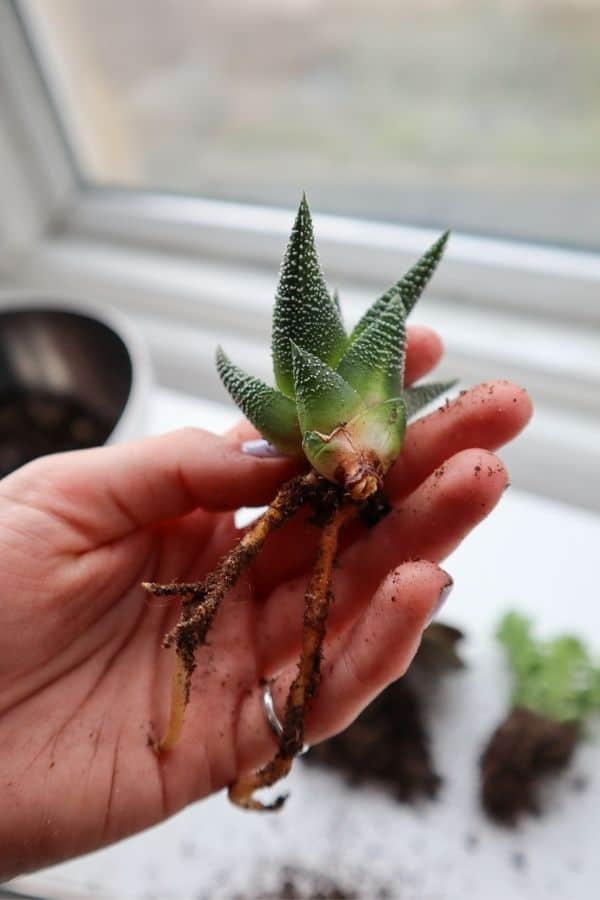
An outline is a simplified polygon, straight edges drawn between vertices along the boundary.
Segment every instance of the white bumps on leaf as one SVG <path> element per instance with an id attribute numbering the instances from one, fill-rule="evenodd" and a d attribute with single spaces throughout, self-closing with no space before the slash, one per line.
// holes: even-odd
<path id="1" fill-rule="evenodd" d="M 363 403 L 358 393 L 336 372 L 315 356 L 292 343 L 293 372 L 298 416 L 302 432 L 315 431 L 327 434 L 339 425 L 345 423 L 363 407 Z"/>
<path id="2" fill-rule="evenodd" d="M 349 347 L 341 360 L 337 370 L 340 375 L 360 393 L 364 400 L 370 403 L 385 400 L 400 394 L 402 388 L 406 340 L 404 307 L 398 297 L 393 297 L 382 311 Z"/>
<path id="3" fill-rule="evenodd" d="M 234 401 L 248 419 L 268 441 L 284 452 L 289 453 L 299 453 L 301 449 L 301 437 L 295 402 L 291 400 L 259 379 L 246 373 L 241 369 L 230 362 L 223 350 L 219 347 L 216 354 L 217 370 L 222 381 Z"/>
<path id="4" fill-rule="evenodd" d="M 403 304 L 406 316 L 411 312 L 434 273 L 441 259 L 449 237 L 450 232 L 446 231 L 423 255 L 404 276 L 375 301 L 359 321 L 355 327 L 350 338 L 351 342 L 355 341 L 372 322 L 379 317 L 392 298 L 399 298 Z"/>
<path id="5" fill-rule="evenodd" d="M 291 341 L 334 368 L 344 351 L 347 341 L 336 302 L 328 292 L 316 253 L 311 215 L 305 196 L 303 196 L 296 218 L 282 265 L 275 303 L 272 336 L 272 351 L 275 380 L 280 390 L 289 397 L 294 397 L 294 389 Z"/>
<path id="6" fill-rule="evenodd" d="M 266 439 L 286 453 L 304 453 L 313 466 L 326 477 L 341 482 L 355 499 L 362 499 L 377 486 L 400 450 L 407 418 L 453 386 L 454 382 L 437 382 L 403 390 L 406 344 L 405 321 L 438 265 L 449 235 L 443 234 L 400 281 L 379 298 L 360 320 L 349 339 L 343 330 L 338 293 L 329 294 L 317 257 L 309 208 L 303 196 L 282 265 L 273 318 L 272 349 L 276 389 L 235 367 L 219 348 L 216 365 L 222 381 L 238 406 Z"/>

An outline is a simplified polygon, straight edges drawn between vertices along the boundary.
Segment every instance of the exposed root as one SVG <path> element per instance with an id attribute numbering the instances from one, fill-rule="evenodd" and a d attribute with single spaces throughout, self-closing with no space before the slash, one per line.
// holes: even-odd
<path id="1" fill-rule="evenodd" d="M 161 740 L 153 746 L 158 755 L 171 749 L 179 739 L 183 725 L 185 708 L 188 700 L 188 677 L 184 663 L 180 655 L 175 655 L 172 672 L 170 714 L 167 730 Z"/>
<path id="2" fill-rule="evenodd" d="M 278 797 L 273 803 L 266 805 L 254 798 L 253 794 L 258 789 L 271 786 L 290 771 L 295 756 L 301 752 L 304 742 L 304 726 L 307 707 L 317 691 L 319 681 L 321 656 L 331 595 L 330 591 L 333 566 L 337 549 L 339 530 L 358 511 L 355 504 L 332 508 L 328 521 L 323 528 L 314 570 L 305 595 L 305 605 L 301 654 L 296 677 L 289 690 L 280 745 L 276 757 L 259 771 L 241 777 L 229 787 L 229 797 L 232 802 L 246 809 L 263 811 L 279 809 L 285 801 L 285 796 Z"/>
<path id="3" fill-rule="evenodd" d="M 242 538 L 221 560 L 215 569 L 204 581 L 195 583 L 162 585 L 144 582 L 143 587 L 155 596 L 184 595 L 180 619 L 174 629 L 166 635 L 163 644 L 166 648 L 175 645 L 175 656 L 172 680 L 171 707 L 167 731 L 156 746 L 156 752 L 161 753 L 172 748 L 179 737 L 183 724 L 184 711 L 189 699 L 191 679 L 195 666 L 195 653 L 197 648 L 206 642 L 206 637 L 222 600 L 260 551 L 270 533 L 277 529 L 305 503 L 309 501 L 321 483 L 314 472 L 292 479 L 284 484 L 267 510 L 251 527 Z"/>

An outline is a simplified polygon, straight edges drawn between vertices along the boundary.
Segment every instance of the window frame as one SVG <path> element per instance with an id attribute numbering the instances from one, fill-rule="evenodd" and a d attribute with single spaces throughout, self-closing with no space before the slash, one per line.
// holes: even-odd
<path id="1" fill-rule="evenodd" d="M 62 214 L 54 224 L 66 235 L 118 242 L 123 241 L 183 253 L 278 266 L 282 243 L 288 235 L 291 210 L 208 199 L 202 197 L 94 186 L 78 168 L 75 150 L 67 132 L 69 121 L 63 121 L 44 63 L 45 53 L 28 18 L 27 0 L 10 0 L 10 7 L 30 58 L 24 67 L 35 68 L 51 123 L 44 122 L 44 150 L 50 142 L 53 154 L 43 153 L 41 161 L 47 189 L 57 195 L 56 170 L 61 169 Z M 436 292 L 451 299 L 459 297 L 462 301 L 508 307 L 535 314 L 600 325 L 600 253 L 508 239 L 479 236 L 458 231 L 454 232 L 436 280 Z M 331 276 L 358 280 L 363 283 L 393 281 L 439 233 L 431 229 L 408 224 L 393 224 L 333 215 L 315 215 L 322 261 Z M 570 301 L 565 309 L 565 293 Z"/>

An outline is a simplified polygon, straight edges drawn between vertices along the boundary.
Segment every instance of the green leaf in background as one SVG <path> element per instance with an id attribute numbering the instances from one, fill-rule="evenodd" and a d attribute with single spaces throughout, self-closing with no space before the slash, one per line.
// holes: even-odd
<path id="1" fill-rule="evenodd" d="M 291 341 L 335 369 L 345 349 L 347 341 L 337 305 L 328 292 L 316 253 L 311 215 L 306 199 L 303 195 L 282 265 L 275 303 L 272 336 L 272 352 L 275 381 L 280 390 L 289 397 L 294 397 L 294 384 Z"/>
<path id="2" fill-rule="evenodd" d="M 600 710 L 600 670 L 593 662 L 584 644 L 576 636 L 568 635 L 545 641 L 533 637 L 531 620 L 516 612 L 509 612 L 502 618 L 497 631 L 497 636 L 507 655 L 513 678 L 512 702 L 514 706 L 522 706 L 557 721 L 583 722 L 592 711 Z"/>

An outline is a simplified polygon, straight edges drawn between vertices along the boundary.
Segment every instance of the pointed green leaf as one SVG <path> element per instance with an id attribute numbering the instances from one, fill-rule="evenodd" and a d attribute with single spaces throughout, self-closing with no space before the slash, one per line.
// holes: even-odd
<path id="1" fill-rule="evenodd" d="M 218 374 L 232 398 L 248 419 L 267 440 L 286 453 L 299 453 L 301 449 L 301 438 L 296 409 L 294 402 L 256 377 L 250 375 L 231 363 L 223 350 L 219 346 L 216 357 Z"/>
<path id="2" fill-rule="evenodd" d="M 348 383 L 325 363 L 312 354 L 292 343 L 293 373 L 298 417 L 302 432 L 313 431 L 329 434 L 333 429 L 349 420 L 363 405 L 360 397 Z"/>
<path id="3" fill-rule="evenodd" d="M 290 397 L 294 396 L 293 366 L 290 340 L 335 368 L 344 351 L 347 340 L 336 304 L 328 292 L 316 253 L 311 215 L 306 200 L 303 195 L 283 262 L 276 297 L 273 321 L 272 350 L 275 379 L 280 390 Z"/>
<path id="4" fill-rule="evenodd" d="M 457 384 L 457 379 L 444 382 L 433 382 L 420 385 L 406 389 L 403 394 L 407 409 L 408 418 L 411 418 L 424 407 L 441 395 L 450 390 Z"/>
<path id="5" fill-rule="evenodd" d="M 402 279 L 400 290 L 407 316 L 414 307 L 434 273 L 443 255 L 450 234 L 447 230 L 424 254 Z"/>
<path id="6" fill-rule="evenodd" d="M 368 403 L 387 399 L 399 393 L 402 387 L 406 339 L 404 307 L 398 297 L 393 297 L 380 314 L 347 350 L 339 364 L 337 371 Z"/>
<path id="7" fill-rule="evenodd" d="M 378 318 L 392 297 L 400 297 L 404 306 L 407 317 L 411 311 L 427 285 L 442 257 L 450 232 L 446 231 L 425 253 L 403 277 L 376 300 L 359 321 L 352 332 L 350 343 L 354 342 L 371 323 Z"/>

